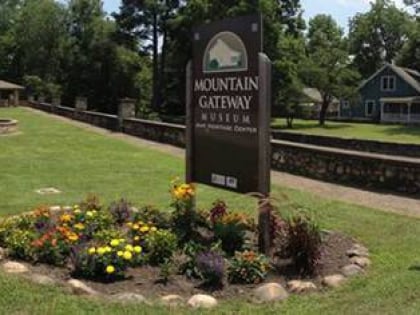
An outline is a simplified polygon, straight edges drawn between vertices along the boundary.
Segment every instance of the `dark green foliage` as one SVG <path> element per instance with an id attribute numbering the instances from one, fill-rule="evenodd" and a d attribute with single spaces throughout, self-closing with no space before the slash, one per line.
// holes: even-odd
<path id="1" fill-rule="evenodd" d="M 267 274 L 268 268 L 268 259 L 263 255 L 259 255 L 252 251 L 246 251 L 244 252 L 237 252 L 234 258 L 230 259 L 230 265 L 228 269 L 228 282 L 235 284 L 257 284 L 262 282 L 265 278 Z"/>
<path id="2" fill-rule="evenodd" d="M 170 228 L 171 224 L 170 223 L 170 217 L 167 212 L 160 211 L 159 209 L 153 206 L 145 206 L 140 209 L 140 210 L 133 213 L 133 221 L 138 222 L 138 221 L 142 221 L 145 223 L 149 223 L 156 227 L 166 229 Z"/>
<path id="3" fill-rule="evenodd" d="M 147 254 L 147 258 L 150 264 L 155 265 L 159 265 L 170 259 L 177 248 L 178 244 L 176 235 L 167 230 L 158 230 L 158 231 L 151 233 L 146 236 L 145 243 L 145 247 Z"/>
<path id="4" fill-rule="evenodd" d="M 282 230 L 280 230 L 281 236 L 287 239 L 282 241 L 280 237 L 281 245 L 280 248 L 276 248 L 279 250 L 279 254 L 284 257 L 292 258 L 297 272 L 301 275 L 305 276 L 308 275 L 313 275 L 316 269 L 320 256 L 320 247 L 322 242 L 320 229 L 313 220 L 306 215 L 302 214 L 297 214 L 286 220 L 286 227 L 282 226 Z"/>

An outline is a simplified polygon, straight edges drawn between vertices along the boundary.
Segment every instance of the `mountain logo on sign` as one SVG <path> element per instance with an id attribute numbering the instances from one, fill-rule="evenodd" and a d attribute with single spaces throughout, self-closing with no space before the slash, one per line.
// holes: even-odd
<path id="1" fill-rule="evenodd" d="M 204 55 L 203 66 L 203 72 L 227 72 L 246 71 L 248 68 L 248 61 L 246 49 L 241 39 L 236 34 L 229 32 L 221 32 L 212 38 L 207 47 Z"/>

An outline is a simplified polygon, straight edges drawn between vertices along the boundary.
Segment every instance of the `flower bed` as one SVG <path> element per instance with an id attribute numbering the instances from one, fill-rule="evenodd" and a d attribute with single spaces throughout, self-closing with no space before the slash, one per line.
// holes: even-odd
<path id="1" fill-rule="evenodd" d="M 123 288 L 144 294 L 161 294 L 171 290 L 188 294 L 211 290 L 216 295 L 228 297 L 237 295 L 267 281 L 285 284 L 289 280 L 305 277 L 313 280 L 317 285 L 321 284 L 321 276 L 337 272 L 349 261 L 346 251 L 354 244 L 352 240 L 337 234 L 323 234 L 310 218 L 301 214 L 286 218 L 273 216 L 272 225 L 273 253 L 269 258 L 256 251 L 257 227 L 252 217 L 238 212 L 230 212 L 224 201 L 216 201 L 209 211 L 199 211 L 194 208 L 195 187 L 191 185 L 175 182 L 171 189 L 173 212 L 167 213 L 149 206 L 138 209 L 125 200 L 115 202 L 105 208 L 96 196 L 88 196 L 85 201 L 72 207 L 54 208 L 41 206 L 26 214 L 5 219 L 0 226 L 0 246 L 6 248 L 9 258 L 26 261 L 32 264 L 31 268 L 41 273 L 54 274 L 59 280 L 70 277 L 82 279 L 103 293 L 118 292 Z"/>

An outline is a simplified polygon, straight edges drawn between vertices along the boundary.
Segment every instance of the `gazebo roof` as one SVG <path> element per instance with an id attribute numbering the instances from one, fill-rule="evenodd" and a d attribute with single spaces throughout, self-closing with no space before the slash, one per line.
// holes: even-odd
<path id="1" fill-rule="evenodd" d="M 0 81 L 0 90 L 22 90 L 25 88 L 22 86 L 18 85 L 8 82 L 1 80 Z"/>

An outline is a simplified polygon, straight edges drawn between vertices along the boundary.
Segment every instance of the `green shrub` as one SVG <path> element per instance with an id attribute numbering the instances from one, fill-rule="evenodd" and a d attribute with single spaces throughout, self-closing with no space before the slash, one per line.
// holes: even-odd
<path id="1" fill-rule="evenodd" d="M 170 259 L 177 248 L 177 239 L 176 235 L 172 233 L 168 230 L 157 230 L 157 231 L 147 234 L 145 241 L 145 249 L 147 253 L 147 259 L 150 264 L 155 265 L 163 264 L 166 260 Z"/>
<path id="2" fill-rule="evenodd" d="M 134 213 L 133 216 L 134 217 L 133 221 L 141 221 L 143 222 L 161 229 L 166 229 L 170 228 L 170 218 L 168 214 L 168 213 L 161 211 L 158 209 L 152 206 L 146 206 L 142 208 L 139 211 Z"/>
<path id="3" fill-rule="evenodd" d="M 131 244 L 127 244 L 124 239 L 116 239 L 105 245 L 88 247 L 81 247 L 76 250 L 72 258 L 72 267 L 74 275 L 97 279 L 108 280 L 114 280 L 123 277 L 128 267 L 138 265 L 143 262 L 143 249 L 139 246 L 134 246 Z"/>
<path id="4" fill-rule="evenodd" d="M 32 243 L 36 236 L 34 231 L 26 229 L 14 229 L 9 231 L 5 237 L 3 246 L 5 246 L 8 250 L 8 255 L 16 259 L 29 260 L 31 261 L 34 260 L 34 249 Z"/>
<path id="5" fill-rule="evenodd" d="M 267 274 L 268 264 L 268 259 L 263 255 L 256 254 L 252 251 L 245 251 L 243 252 L 237 252 L 230 262 L 230 266 L 228 268 L 228 282 L 236 284 L 257 284 L 263 282 Z"/>
<path id="6" fill-rule="evenodd" d="M 233 213 L 224 215 L 214 221 L 214 227 L 213 225 L 215 239 L 221 241 L 221 245 L 223 250 L 230 256 L 234 255 L 236 251 L 241 251 L 246 241 L 247 231 L 252 228 L 252 220 L 244 214 L 239 214 Z"/>

